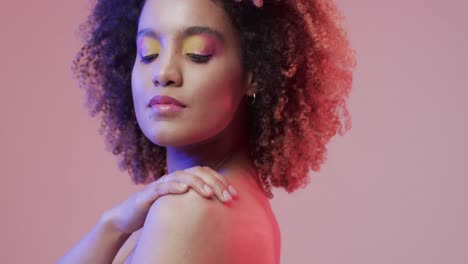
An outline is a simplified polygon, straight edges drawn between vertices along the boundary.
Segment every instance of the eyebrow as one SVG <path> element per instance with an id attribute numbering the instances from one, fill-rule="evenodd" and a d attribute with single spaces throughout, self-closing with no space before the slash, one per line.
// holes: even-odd
<path id="1" fill-rule="evenodd" d="M 182 36 L 185 37 L 201 34 L 208 34 L 218 39 L 219 41 L 224 42 L 225 38 L 223 34 L 216 30 L 212 28 L 204 26 L 191 26 L 182 30 Z M 141 37 L 146 36 L 153 38 L 158 38 L 156 32 L 149 28 L 144 28 L 137 33 L 137 39 Z"/>

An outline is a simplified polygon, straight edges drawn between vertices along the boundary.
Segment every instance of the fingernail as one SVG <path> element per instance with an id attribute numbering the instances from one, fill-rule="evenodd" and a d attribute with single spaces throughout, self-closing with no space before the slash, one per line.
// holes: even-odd
<path id="1" fill-rule="evenodd" d="M 179 183 L 179 185 L 181 188 L 185 188 L 189 185 L 183 183 Z"/>
<path id="2" fill-rule="evenodd" d="M 237 191 L 234 189 L 235 188 L 230 185 L 228 188 L 231 193 L 236 196 L 238 195 Z"/>
<path id="3" fill-rule="evenodd" d="M 224 196 L 226 200 L 231 200 L 232 198 L 232 197 L 227 190 L 224 190 L 223 192 L 223 196 Z"/>
<path id="4" fill-rule="evenodd" d="M 212 190 L 209 186 L 205 184 L 203 187 L 203 188 L 207 193 L 211 193 L 212 191 Z"/>

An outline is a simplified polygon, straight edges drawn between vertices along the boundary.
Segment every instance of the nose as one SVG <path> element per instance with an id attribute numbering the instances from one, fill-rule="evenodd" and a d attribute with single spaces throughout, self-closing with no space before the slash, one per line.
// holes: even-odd
<path id="1" fill-rule="evenodd" d="M 177 58 L 169 54 L 165 54 L 168 56 L 163 56 L 162 57 L 160 53 L 159 59 L 159 63 L 156 63 L 153 70 L 154 72 L 152 81 L 155 86 L 182 86 L 182 75 L 179 67 L 177 62 Z"/>

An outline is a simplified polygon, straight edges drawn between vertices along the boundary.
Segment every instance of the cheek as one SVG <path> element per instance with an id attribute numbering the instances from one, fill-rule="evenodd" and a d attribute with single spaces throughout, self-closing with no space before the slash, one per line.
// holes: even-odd
<path id="1" fill-rule="evenodd" d="M 131 79 L 132 101 L 133 99 L 134 109 L 135 115 L 139 124 L 141 129 L 144 130 L 146 117 L 145 118 L 146 112 L 146 105 L 147 103 L 145 99 L 145 81 L 144 74 L 142 74 L 141 69 L 134 68 L 132 71 Z"/>
<path id="2" fill-rule="evenodd" d="M 232 61 L 222 60 L 211 66 L 202 73 L 202 69 L 197 74 L 193 75 L 194 80 L 193 83 L 197 83 L 197 93 L 193 94 L 196 96 L 197 102 L 203 102 L 202 106 L 207 105 L 213 108 L 211 111 L 221 111 L 223 112 L 235 110 L 237 104 L 242 93 L 242 79 L 241 68 L 236 66 Z M 209 111 L 211 109 L 205 109 Z"/>
<path id="3" fill-rule="evenodd" d="M 140 108 L 142 106 L 143 100 L 143 95 L 145 90 L 145 86 L 146 80 L 145 75 L 142 71 L 142 70 L 137 67 L 134 67 L 132 71 L 131 78 L 131 86 L 134 104 L 136 108 Z"/>
<path id="4" fill-rule="evenodd" d="M 221 113 L 225 113 L 232 110 L 233 107 L 236 100 L 236 96 L 237 82 L 230 76 L 210 75 L 213 76 L 219 76 L 216 78 L 208 78 L 201 82 L 200 81 L 199 91 L 196 95 L 197 101 L 204 111 L 213 111 Z"/>
<path id="5" fill-rule="evenodd" d="M 197 80 L 193 82 L 198 84 L 192 92 L 193 114 L 189 123 L 191 127 L 196 128 L 193 134 L 202 135 L 205 137 L 212 137 L 228 126 L 232 121 L 237 111 L 239 104 L 240 79 L 235 72 L 229 71 L 225 67 L 218 67 L 209 74 L 198 75 Z"/>

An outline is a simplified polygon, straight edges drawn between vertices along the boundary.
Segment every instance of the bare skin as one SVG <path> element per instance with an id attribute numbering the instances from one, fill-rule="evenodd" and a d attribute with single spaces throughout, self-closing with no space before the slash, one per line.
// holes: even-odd
<path id="1" fill-rule="evenodd" d="M 268 200 L 261 189 L 257 175 L 247 154 L 246 115 L 248 96 L 255 92 L 256 84 L 251 71 L 243 68 L 242 49 L 238 33 L 220 4 L 211 0 L 147 0 L 140 15 L 137 38 L 137 52 L 132 74 L 132 92 L 137 120 L 144 135 L 155 144 L 166 147 L 167 164 L 169 172 L 201 164 L 212 168 L 221 162 L 222 166 L 217 170 L 239 190 L 239 198 L 228 207 L 218 203 L 211 203 L 190 192 L 175 196 L 161 198 L 152 206 L 136 246 L 131 258 L 136 263 L 185 263 L 190 259 L 190 263 L 217 263 L 213 252 L 226 263 L 276 263 L 279 252 L 279 231 Z M 171 116 L 161 115 L 147 104 L 154 95 L 164 95 L 174 97 L 184 105 L 183 109 Z M 216 237 L 217 233 L 229 234 L 229 240 L 207 246 L 206 243 L 187 243 L 189 235 L 195 242 L 197 233 L 204 234 L 204 239 L 211 241 L 220 241 L 222 237 Z M 259 247 L 265 250 L 261 256 L 243 251 Z M 210 215 L 215 215 L 224 221 L 212 223 L 213 219 Z M 187 252 L 186 259 L 181 259 L 180 252 Z M 185 235 L 178 232 L 181 228 L 188 231 Z M 169 226 L 161 226 L 170 217 Z M 264 235 L 251 235 L 257 231 Z"/>
<path id="2" fill-rule="evenodd" d="M 222 263 L 279 263 L 281 246 L 281 237 L 279 227 L 270 205 L 269 201 L 259 189 L 256 181 L 245 181 L 246 177 L 239 177 L 239 175 L 250 173 L 247 171 L 237 171 L 235 175 L 224 175 L 237 189 L 241 190 L 241 194 L 237 197 L 226 207 L 225 214 L 232 232 L 229 233 L 230 241 L 229 246 L 233 251 L 229 259 Z M 135 253 L 142 230 L 140 229 L 132 234 L 116 255 L 113 264 L 131 264 Z M 190 195 L 189 199 L 196 200 L 199 195 L 193 192 L 188 192 L 183 195 Z M 257 253 L 262 251 L 262 255 Z M 217 201 L 212 202 L 219 203 Z"/>
<path id="3" fill-rule="evenodd" d="M 238 34 L 231 25 L 229 19 L 220 6 L 210 0 L 182 1 L 147 0 L 139 20 L 136 57 L 132 73 L 132 92 L 136 117 L 139 125 L 145 136 L 155 144 L 166 147 L 168 172 L 179 170 L 199 165 L 213 167 L 233 154 L 243 156 L 240 160 L 245 161 L 247 141 L 245 135 L 247 96 L 253 94 L 255 85 L 250 72 L 242 68 L 241 51 Z M 167 116 L 157 114 L 152 107 L 148 107 L 148 103 L 152 97 L 158 95 L 170 96 L 182 102 L 185 106 L 177 115 Z M 193 56 L 206 56 L 202 63 Z M 249 164 L 236 164 L 237 167 L 249 166 Z M 185 33 L 187 28 L 191 33 Z M 233 162 L 229 159 L 226 163 Z M 213 31 L 219 32 L 213 35 Z"/>
<path id="4" fill-rule="evenodd" d="M 209 199 L 217 198 L 223 203 L 233 201 L 222 196 L 224 191 L 231 190 L 232 196 L 237 197 L 237 192 L 227 180 L 227 179 L 210 168 L 197 166 L 183 171 L 176 171 L 165 176 L 159 180 L 147 185 L 141 190 L 137 192 L 125 200 L 104 213 L 94 228 L 89 232 L 72 248 L 61 258 L 56 262 L 69 264 L 78 263 L 109 263 L 115 258 L 116 254 L 131 234 L 142 228 L 143 224 L 152 205 L 156 201 L 162 197 L 172 195 L 170 194 L 179 195 L 188 191 L 198 192 L 197 196 L 203 197 Z M 207 192 L 205 185 L 210 188 Z"/>
<path id="5" fill-rule="evenodd" d="M 190 217 L 185 217 L 190 209 L 210 208 L 226 225 L 222 232 L 230 232 L 229 246 L 236 249 L 231 252 L 223 252 L 223 258 L 229 256 L 230 263 L 279 263 L 280 243 L 280 233 L 268 199 L 261 189 L 259 179 L 247 154 L 246 116 L 247 98 L 256 91 L 252 73 L 242 68 L 240 43 L 236 32 L 221 7 L 210 0 L 147 0 L 140 17 L 138 29 L 140 33 L 136 38 L 137 54 L 132 73 L 132 92 L 138 124 L 145 136 L 155 144 L 166 147 L 167 152 L 168 182 L 159 181 L 148 185 L 144 189 L 106 212 L 100 222 L 60 263 L 97 263 L 132 263 L 134 255 L 137 259 L 134 263 L 142 263 L 145 248 L 154 245 L 147 239 L 137 248 L 141 233 L 145 234 L 144 227 L 148 224 L 145 238 L 153 237 L 149 230 L 160 216 L 153 214 L 148 216 L 149 212 L 159 212 L 164 205 L 168 208 L 183 208 L 187 210 L 170 212 L 181 225 L 193 222 Z M 147 104 L 154 95 L 171 96 L 184 103 L 185 107 L 179 114 L 169 117 L 156 114 Z M 178 248 L 164 250 L 165 258 L 176 255 Z M 208 194 L 202 188 L 204 183 L 212 187 L 213 193 Z M 209 58 L 202 63 L 194 59 L 194 55 Z M 183 33 L 185 28 L 199 28 L 188 35 Z M 211 234 L 209 226 L 199 226 L 203 232 Z M 176 182 L 186 182 L 186 187 L 178 187 Z M 189 249 L 195 252 L 200 249 L 195 244 Z M 259 255 L 251 250 L 260 248 L 263 253 Z M 212 30 L 221 34 L 223 38 L 216 37 Z M 229 191 L 229 185 L 233 185 L 236 191 Z M 214 194 L 217 199 L 205 199 Z M 177 241 L 185 241 L 183 235 Z M 252 1 L 257 5 L 262 1 Z M 105 245 L 105 252 L 100 245 Z"/>

